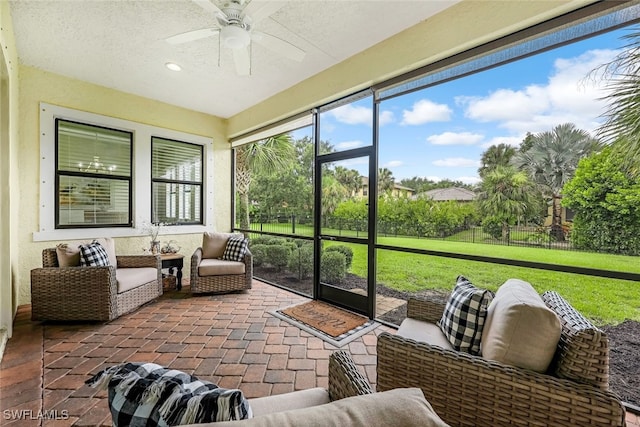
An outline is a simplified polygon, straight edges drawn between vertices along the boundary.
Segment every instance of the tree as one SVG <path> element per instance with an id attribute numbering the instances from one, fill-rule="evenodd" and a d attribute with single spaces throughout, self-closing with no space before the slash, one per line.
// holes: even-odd
<path id="1" fill-rule="evenodd" d="M 553 130 L 535 134 L 531 139 L 531 146 L 527 151 L 518 153 L 513 159 L 514 164 L 520 169 L 526 171 L 532 179 L 538 186 L 544 197 L 552 200 L 552 213 L 551 236 L 560 241 L 564 241 L 564 232 L 562 228 L 561 202 L 563 186 L 574 176 L 579 160 L 601 147 L 601 143 L 596 139 L 590 136 L 588 132 L 576 128 L 574 124 L 567 123 L 556 126 Z"/>
<path id="2" fill-rule="evenodd" d="M 622 154 L 621 159 L 630 172 L 636 175 L 640 174 L 640 30 L 636 27 L 629 33 L 622 37 L 629 41 L 611 62 L 604 64 L 591 72 L 590 77 L 608 80 L 606 87 L 608 94 L 605 98 L 608 104 L 605 114 L 606 121 L 598 130 L 598 134 L 604 142 L 612 143 L 615 150 Z"/>
<path id="3" fill-rule="evenodd" d="M 632 174 L 623 166 L 624 154 L 608 146 L 600 152 L 581 160 L 574 177 L 565 187 L 563 205 L 575 210 L 572 234 L 572 240 L 577 248 L 631 255 L 640 255 L 640 178 Z"/>
<path id="4" fill-rule="evenodd" d="M 334 171 L 336 179 L 346 188 L 351 196 L 355 196 L 359 191 L 362 187 L 362 179 L 358 171 L 353 169 L 348 169 L 341 166 L 337 166 Z"/>
<path id="5" fill-rule="evenodd" d="M 390 193 L 394 188 L 395 180 L 391 171 L 387 168 L 379 168 L 378 175 L 378 180 L 377 184 L 378 188 L 378 194 L 379 196 L 386 193 Z"/>
<path id="6" fill-rule="evenodd" d="M 518 221 L 526 218 L 537 210 L 536 191 L 533 184 L 526 173 L 518 170 L 511 166 L 499 166 L 485 174 L 478 197 L 478 205 L 481 213 L 487 222 L 493 221 L 500 222 L 503 238 L 508 238 L 509 226 L 514 224 Z"/>
<path id="7" fill-rule="evenodd" d="M 259 170 L 265 173 L 273 173 L 287 166 L 293 159 L 293 152 L 292 137 L 288 134 L 282 134 L 277 136 L 268 138 L 257 142 L 241 146 L 236 149 L 235 168 L 236 190 L 240 200 L 239 207 L 240 210 L 239 215 L 240 228 L 245 229 L 249 229 L 250 224 L 249 213 L 249 191 L 251 186 L 252 174 Z"/>
<path id="8" fill-rule="evenodd" d="M 516 149 L 513 147 L 503 143 L 489 147 L 482 155 L 481 160 L 481 167 L 477 170 L 481 178 L 488 172 L 499 166 L 508 166 L 512 158 L 516 153 Z"/>

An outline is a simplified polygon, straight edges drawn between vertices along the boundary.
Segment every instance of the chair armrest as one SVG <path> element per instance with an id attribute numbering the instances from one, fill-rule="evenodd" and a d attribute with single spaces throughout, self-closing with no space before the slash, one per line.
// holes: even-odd
<path id="1" fill-rule="evenodd" d="M 117 256 L 117 268 L 132 268 L 149 267 L 161 269 L 161 259 L 159 255 L 128 255 L 124 256 Z"/>
<path id="2" fill-rule="evenodd" d="M 331 354 L 329 360 L 329 369 L 328 388 L 330 400 L 333 401 L 353 396 L 373 393 L 374 391 L 368 381 L 358 370 L 349 353 L 343 350 L 338 350 Z"/>
<path id="3" fill-rule="evenodd" d="M 433 297 L 424 297 L 419 299 L 414 297 L 410 297 L 407 303 L 407 317 L 431 323 L 436 323 L 442 317 L 446 304 L 446 297 L 441 298 Z"/>
<path id="4" fill-rule="evenodd" d="M 106 267 L 50 267 L 36 268 L 31 270 L 31 276 L 32 298 L 38 298 L 36 294 L 41 290 L 54 292 L 59 296 L 67 296 L 72 297 L 79 294 L 88 295 L 92 295 L 97 298 L 101 295 L 113 295 L 117 294 L 117 286 L 115 270 L 114 266 Z"/>
<path id="5" fill-rule="evenodd" d="M 625 426 L 625 410 L 616 394 L 587 385 L 491 361 L 465 353 L 445 349 L 383 332 L 378 336 L 377 351 L 377 390 L 382 391 L 400 387 L 419 387 L 438 414 L 447 424 L 465 426 L 549 425 L 556 426 Z"/>
<path id="6" fill-rule="evenodd" d="M 191 284 L 193 285 L 197 283 L 198 271 L 198 267 L 202 259 L 202 247 L 198 247 L 194 252 L 191 258 L 191 265 L 190 270 Z"/>

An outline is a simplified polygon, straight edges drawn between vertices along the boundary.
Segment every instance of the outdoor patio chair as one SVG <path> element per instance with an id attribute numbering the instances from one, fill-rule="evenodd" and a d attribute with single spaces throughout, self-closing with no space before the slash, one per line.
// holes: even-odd
<path id="1" fill-rule="evenodd" d="M 43 267 L 31 270 L 32 320 L 73 321 L 108 321 L 134 310 L 142 305 L 159 297 L 163 292 L 160 257 L 155 255 L 116 256 L 113 239 L 97 239 L 106 247 L 110 260 L 110 266 L 79 266 L 75 261 L 69 262 L 69 258 L 58 248 L 45 248 L 42 253 Z M 70 243 L 68 247 L 74 249 L 78 246 Z"/>
<path id="2" fill-rule="evenodd" d="M 377 391 L 383 391 L 401 387 L 419 387 L 442 419 L 452 426 L 490 427 L 519 425 L 526 426 L 625 426 L 625 410 L 619 398 L 608 389 L 608 341 L 606 335 L 592 324 L 555 292 L 546 292 L 541 296 L 544 303 L 558 316 L 561 326 L 561 334 L 552 365 L 547 372 L 542 373 L 486 359 L 482 357 L 405 337 L 384 332 L 379 335 L 377 345 Z M 414 328 L 423 322 L 425 328 L 433 330 L 434 325 L 442 316 L 447 300 L 410 298 L 407 307 L 407 319 Z"/>
<path id="3" fill-rule="evenodd" d="M 191 258 L 190 287 L 192 293 L 223 293 L 251 289 L 252 285 L 253 267 L 252 255 L 248 247 L 248 240 L 241 234 L 208 232 L 203 235 L 203 245 L 197 248 Z"/>

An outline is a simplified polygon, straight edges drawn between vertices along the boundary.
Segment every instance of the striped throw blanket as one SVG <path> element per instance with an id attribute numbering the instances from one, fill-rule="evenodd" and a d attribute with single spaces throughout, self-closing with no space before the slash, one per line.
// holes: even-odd
<path id="1" fill-rule="evenodd" d="M 107 368 L 87 380 L 86 384 L 95 387 L 108 388 L 109 405 L 114 426 L 172 426 L 207 422 L 237 420 L 251 418 L 252 414 L 250 406 L 241 391 L 237 389 L 223 389 L 210 382 L 200 380 L 183 372 L 166 368 L 152 363 L 126 363 Z"/>

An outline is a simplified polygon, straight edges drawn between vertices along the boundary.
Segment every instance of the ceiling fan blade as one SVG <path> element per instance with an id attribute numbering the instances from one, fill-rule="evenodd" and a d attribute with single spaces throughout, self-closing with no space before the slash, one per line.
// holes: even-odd
<path id="1" fill-rule="evenodd" d="M 249 14 L 254 23 L 257 23 L 273 14 L 283 7 L 287 3 L 283 1 L 262 1 L 252 0 L 247 6 L 244 11 L 248 16 Z"/>
<path id="2" fill-rule="evenodd" d="M 226 15 L 214 4 L 211 1 L 207 0 L 191 0 L 205 10 L 214 14 L 215 15 L 219 15 L 226 18 Z"/>
<path id="3" fill-rule="evenodd" d="M 175 45 L 197 40 L 212 36 L 218 34 L 221 30 L 218 28 L 206 28 L 204 29 L 190 31 L 172 36 L 165 39 L 168 43 Z"/>
<path id="4" fill-rule="evenodd" d="M 304 59 L 306 52 L 290 43 L 272 35 L 257 31 L 252 32 L 252 40 L 261 45 L 271 50 L 296 61 L 300 62 Z"/>
<path id="5" fill-rule="evenodd" d="M 237 49 L 233 49 L 233 55 L 236 71 L 238 75 L 242 76 L 246 76 L 250 74 L 250 56 L 248 48 L 239 48 Z"/>

